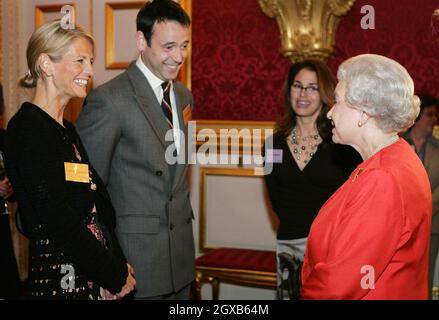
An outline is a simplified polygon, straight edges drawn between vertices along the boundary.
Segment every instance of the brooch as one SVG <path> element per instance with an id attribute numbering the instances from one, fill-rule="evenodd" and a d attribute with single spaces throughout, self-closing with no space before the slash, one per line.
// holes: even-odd
<path id="1" fill-rule="evenodd" d="M 357 178 L 364 170 L 363 168 L 358 168 L 358 170 L 357 171 L 352 173 L 352 181 L 355 181 Z"/>

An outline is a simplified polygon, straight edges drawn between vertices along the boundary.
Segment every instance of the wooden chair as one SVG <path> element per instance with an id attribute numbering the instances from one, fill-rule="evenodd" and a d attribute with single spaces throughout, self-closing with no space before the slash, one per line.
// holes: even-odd
<path id="1" fill-rule="evenodd" d="M 228 283 L 247 286 L 269 288 L 276 288 L 276 253 L 272 251 L 232 248 L 217 248 L 209 251 L 197 258 L 196 263 L 196 277 L 192 289 L 193 299 L 201 300 L 201 288 L 204 283 L 208 283 L 212 285 L 212 296 L 213 300 L 218 300 L 219 296 L 219 286 L 220 282 Z"/>

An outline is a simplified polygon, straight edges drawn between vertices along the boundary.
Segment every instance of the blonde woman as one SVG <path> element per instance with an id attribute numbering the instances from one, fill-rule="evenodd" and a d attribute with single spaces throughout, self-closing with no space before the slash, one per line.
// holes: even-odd
<path id="1" fill-rule="evenodd" d="M 115 222 L 114 211 L 106 190 L 100 178 L 89 162 L 87 154 L 73 125 L 63 118 L 64 110 L 70 99 L 76 97 L 85 98 L 87 84 L 93 75 L 94 40 L 78 27 L 74 29 L 63 29 L 59 20 L 45 24 L 35 31 L 29 40 L 27 51 L 28 74 L 20 81 L 21 86 L 34 89 L 33 102 L 25 102 L 9 122 L 6 135 L 6 164 L 8 173 L 17 198 L 24 233 L 29 239 L 29 287 L 30 299 L 85 299 L 120 298 L 133 290 L 135 283 L 130 266 L 126 262 L 113 231 Z"/>

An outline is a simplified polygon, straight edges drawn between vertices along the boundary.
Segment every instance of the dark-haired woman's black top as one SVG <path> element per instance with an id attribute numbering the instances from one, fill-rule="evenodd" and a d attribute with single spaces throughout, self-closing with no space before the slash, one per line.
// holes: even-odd
<path id="1" fill-rule="evenodd" d="M 331 141 L 325 141 L 320 144 L 316 153 L 301 172 L 291 153 L 284 136 L 276 132 L 273 136 L 273 149 L 281 150 L 282 158 L 275 159 L 272 172 L 264 177 L 273 209 L 279 219 L 279 227 L 277 233 L 277 240 L 287 240 L 303 238 L 307 237 L 312 223 L 324 203 L 345 181 L 361 161 L 359 154 L 352 147 L 335 144 Z M 274 153 L 280 154 L 279 150 Z"/>
<path id="2" fill-rule="evenodd" d="M 23 233 L 29 238 L 29 281 L 31 298 L 42 299 L 96 299 L 100 297 L 100 286 L 114 293 L 119 292 L 125 283 L 127 275 L 127 268 L 125 259 L 114 233 L 115 221 L 114 210 L 104 185 L 96 172 L 90 164 L 85 150 L 73 125 L 65 120 L 63 127 L 35 104 L 24 103 L 16 114 L 9 122 L 6 134 L 5 158 L 7 171 L 17 199 Z M 86 182 L 76 182 L 66 177 L 65 164 L 88 164 L 90 181 Z M 95 204 L 97 211 L 92 213 Z M 75 276 L 72 282 L 69 276 Z"/>

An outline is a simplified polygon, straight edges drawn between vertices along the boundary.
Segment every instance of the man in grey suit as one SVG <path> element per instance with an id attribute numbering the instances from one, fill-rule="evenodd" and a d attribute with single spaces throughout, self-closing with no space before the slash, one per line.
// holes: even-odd
<path id="1" fill-rule="evenodd" d="M 117 222 L 116 232 L 128 261 L 134 268 L 137 281 L 135 299 L 188 299 L 191 285 L 195 274 L 195 253 L 192 226 L 193 214 L 190 202 L 187 178 L 187 163 L 173 163 L 173 159 L 187 153 L 183 133 L 187 133 L 187 123 L 191 114 L 193 98 L 189 90 L 180 82 L 174 81 L 187 55 L 189 35 L 190 18 L 177 2 L 170 0 L 155 0 L 142 7 L 137 16 L 136 44 L 140 54 L 138 59 L 130 64 L 125 72 L 91 92 L 88 96 L 77 123 L 77 128 L 94 166 L 106 184 L 116 210 Z"/>
<path id="2" fill-rule="evenodd" d="M 435 262 L 436 262 L 439 250 L 439 141 L 432 135 L 434 127 L 438 120 L 439 100 L 429 95 L 419 95 L 421 102 L 421 111 L 415 123 L 409 132 L 405 133 L 405 137 L 409 143 L 413 145 L 417 153 L 421 159 L 424 165 L 430 181 L 432 193 L 432 219 L 430 245 L 429 270 L 429 296 L 432 297 L 432 290 L 435 271 L 439 269 Z"/>

